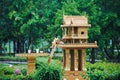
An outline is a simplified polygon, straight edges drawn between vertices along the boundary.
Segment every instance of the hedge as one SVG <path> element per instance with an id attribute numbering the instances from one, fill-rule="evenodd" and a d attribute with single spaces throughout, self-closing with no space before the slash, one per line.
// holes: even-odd
<path id="1" fill-rule="evenodd" d="M 35 76 L 36 80 L 63 80 L 63 74 L 62 71 L 63 73 L 62 64 L 59 62 L 61 61 L 53 60 L 52 60 L 50 64 L 47 63 L 47 59 L 49 58 L 44 58 L 40 57 L 42 58 L 37 58 L 36 67 L 36 75 Z"/>
<path id="2" fill-rule="evenodd" d="M 94 64 L 88 63 L 86 64 L 87 72 L 89 76 L 90 80 L 120 80 L 120 64 L 116 63 L 110 63 L 102 62 L 98 62 Z"/>

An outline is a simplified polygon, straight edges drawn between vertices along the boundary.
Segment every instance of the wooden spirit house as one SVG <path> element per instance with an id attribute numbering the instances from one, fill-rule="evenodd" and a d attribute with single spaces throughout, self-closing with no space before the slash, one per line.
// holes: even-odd
<path id="1" fill-rule="evenodd" d="M 64 80 L 87 80 L 87 75 L 84 71 L 85 67 L 84 64 L 85 66 L 85 49 L 88 48 L 97 48 L 98 46 L 97 47 L 97 42 L 93 43 L 88 43 L 88 26 L 89 28 L 90 24 L 88 24 L 88 19 L 84 16 L 64 16 L 63 21 L 63 25 L 61 25 L 63 34 L 61 35 L 63 35 L 62 39 L 64 43 L 64 44 L 59 45 L 63 50 L 63 58 L 64 62 L 63 60 L 64 66 Z"/>

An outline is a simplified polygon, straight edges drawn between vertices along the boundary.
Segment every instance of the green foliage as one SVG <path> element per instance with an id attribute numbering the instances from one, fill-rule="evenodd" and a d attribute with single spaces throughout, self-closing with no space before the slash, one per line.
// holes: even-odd
<path id="1" fill-rule="evenodd" d="M 91 24 L 91 28 L 89 28 L 89 41 L 92 42 L 96 40 L 102 53 L 102 56 L 104 56 L 109 60 L 113 59 L 117 61 L 120 61 L 120 51 L 119 53 L 120 45 L 119 46 L 120 39 L 120 35 L 119 37 L 120 31 L 120 10 L 119 6 L 120 4 L 120 0 L 115 0 L 117 1 L 112 0 L 108 1 L 109 0 L 43 0 L 13 0 L 2 0 L 0 3 L 0 31 L 0 53 L 2 50 L 2 43 L 5 43 L 9 41 L 13 41 L 15 46 L 16 45 L 14 49 L 17 49 L 18 52 L 23 52 L 21 48 L 25 48 L 27 50 L 31 44 L 32 48 L 38 44 L 43 44 L 43 40 L 48 42 L 47 48 L 49 48 L 52 41 L 55 37 L 57 37 L 61 38 L 62 36 L 62 30 L 60 26 L 62 24 L 62 20 L 64 15 L 76 15 L 87 16 L 88 18 L 89 23 Z M 110 40 L 112 40 L 112 44 L 110 44 Z M 113 51 L 117 49 L 117 52 Z M 25 45 L 24 47 L 22 46 Z"/>
<path id="2" fill-rule="evenodd" d="M 22 80 L 27 79 L 27 76 L 25 76 L 26 70 L 22 71 L 24 70 L 21 71 L 23 75 L 20 74 L 18 75 L 15 74 L 15 69 L 13 65 L 12 67 L 1 64 L 0 65 L 0 80 Z"/>
<path id="3" fill-rule="evenodd" d="M 88 63 L 86 64 L 87 72 L 90 78 L 90 80 L 119 80 L 120 78 L 120 71 L 119 73 L 120 69 L 120 64 L 114 63 L 109 63 L 101 62 L 97 62 L 99 63 L 92 64 Z"/>
<path id="4" fill-rule="evenodd" d="M 21 70 L 22 75 L 26 76 L 27 74 L 27 68 L 26 70 L 25 68 Z"/>
<path id="5" fill-rule="evenodd" d="M 37 67 L 36 74 L 37 75 L 35 75 L 37 80 L 62 80 L 62 75 L 63 77 L 62 72 L 62 66 L 59 61 L 54 60 L 49 64 L 45 62 L 46 60 L 42 58 L 43 59 L 39 58 L 38 58 L 36 66 Z"/>
<path id="6" fill-rule="evenodd" d="M 0 75 L 9 75 L 14 74 L 14 68 L 12 67 L 10 67 L 0 64 Z"/>
<path id="7" fill-rule="evenodd" d="M 7 56 L 0 56 L 0 61 L 27 61 L 27 59 L 25 58 L 19 57 Z"/>
<path id="8" fill-rule="evenodd" d="M 63 57 L 61 56 L 54 56 L 52 59 L 58 60 L 62 62 L 63 61 Z M 57 54 L 57 53 L 56 52 L 56 54 Z M 61 54 L 62 54 L 62 53 L 61 52 Z"/>

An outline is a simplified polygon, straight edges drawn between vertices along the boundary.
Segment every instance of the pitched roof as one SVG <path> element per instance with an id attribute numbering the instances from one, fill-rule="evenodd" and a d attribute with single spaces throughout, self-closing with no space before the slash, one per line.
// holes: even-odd
<path id="1" fill-rule="evenodd" d="M 88 20 L 87 17 L 83 16 L 64 16 L 63 21 L 63 25 L 61 25 L 62 27 L 73 26 L 87 26 L 85 27 L 91 26 L 88 24 Z"/>

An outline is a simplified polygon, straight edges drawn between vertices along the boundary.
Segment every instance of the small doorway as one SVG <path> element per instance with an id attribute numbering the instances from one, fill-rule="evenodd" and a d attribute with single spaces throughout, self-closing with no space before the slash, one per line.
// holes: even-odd
<path id="1" fill-rule="evenodd" d="M 78 27 L 74 27 L 74 33 L 77 37 L 78 31 Z"/>

